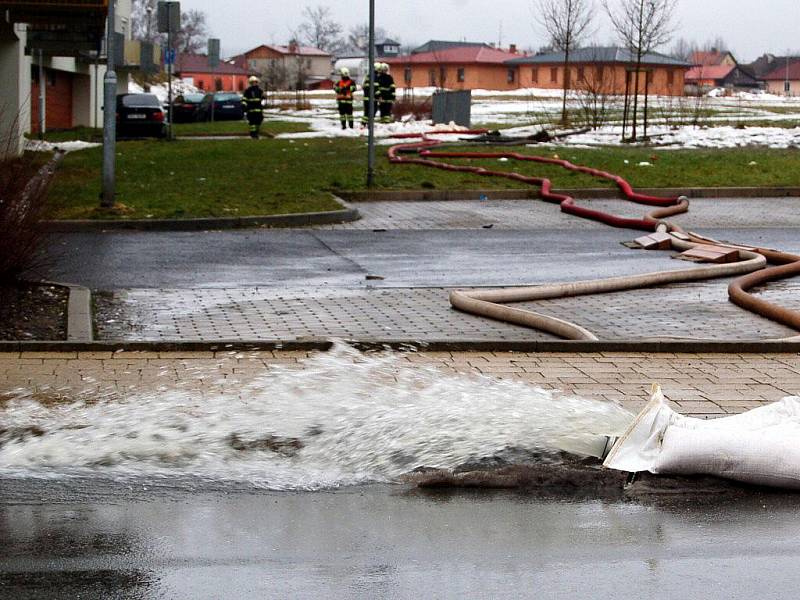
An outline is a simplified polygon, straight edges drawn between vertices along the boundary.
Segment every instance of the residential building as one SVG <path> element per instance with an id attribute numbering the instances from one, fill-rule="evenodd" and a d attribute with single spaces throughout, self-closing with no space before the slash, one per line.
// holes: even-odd
<path id="1" fill-rule="evenodd" d="M 450 50 L 458 48 L 467 48 L 471 47 L 478 48 L 493 48 L 490 44 L 479 42 L 455 41 L 431 40 L 412 50 L 409 54 L 423 54 L 433 52 L 440 52 L 446 50 Z"/>
<path id="2" fill-rule="evenodd" d="M 766 73 L 762 78 L 766 85 L 766 91 L 773 94 L 793 96 L 800 95 L 800 59 L 785 57 L 782 64 L 777 64 L 775 68 L 770 72 Z"/>
<path id="3" fill-rule="evenodd" d="M 212 91 L 233 91 L 240 92 L 245 90 L 248 85 L 248 78 L 252 72 L 231 63 L 222 62 L 215 67 L 210 67 L 207 54 L 198 54 L 180 53 L 176 59 L 175 70 L 176 76 L 201 90 Z"/>
<path id="4" fill-rule="evenodd" d="M 261 76 L 267 86 L 274 89 L 314 89 L 331 86 L 332 60 L 331 54 L 319 49 L 300 45 L 291 41 L 287 46 L 261 45 L 233 58 L 229 62 L 248 71 L 256 73 Z"/>
<path id="5" fill-rule="evenodd" d="M 747 68 L 756 78 L 761 79 L 766 75 L 774 71 L 780 67 L 785 67 L 788 62 L 800 60 L 799 56 L 778 56 L 770 54 L 764 54 L 755 61 L 747 65 Z"/>
<path id="6" fill-rule="evenodd" d="M 758 79 L 744 67 L 737 65 L 725 64 L 721 65 L 695 65 L 686 74 L 685 80 L 687 92 L 694 93 L 706 91 L 716 88 L 737 89 L 758 89 L 762 88 L 762 82 Z"/>
<path id="7" fill-rule="evenodd" d="M 728 51 L 721 51 L 713 47 L 710 51 L 696 51 L 691 54 L 688 62 L 697 66 L 736 66 L 738 63 L 732 53 Z"/>
<path id="8" fill-rule="evenodd" d="M 506 62 L 506 66 L 517 70 L 517 87 L 526 88 L 563 89 L 565 81 L 568 89 L 577 90 L 584 89 L 598 93 L 621 95 L 627 91 L 634 92 L 635 83 L 636 57 L 629 49 L 614 47 L 588 47 L 574 50 L 570 55 L 566 70 L 563 52 L 553 52 L 515 58 Z M 642 57 L 639 84 L 640 93 L 647 91 L 654 95 L 680 96 L 684 94 L 684 78 L 691 65 L 687 62 L 651 51 Z"/>
<path id="9" fill-rule="evenodd" d="M 368 55 L 362 50 L 357 49 L 350 52 L 346 52 L 337 57 L 334 66 L 334 80 L 338 77 L 339 70 L 344 67 L 349 69 L 352 78 L 360 85 L 367 74 L 367 69 L 369 61 Z M 375 54 L 376 60 L 383 61 L 386 59 L 395 58 L 400 55 L 400 43 L 390 38 L 386 39 L 376 43 L 375 48 Z"/>
<path id="10" fill-rule="evenodd" d="M 446 47 L 429 42 L 425 47 L 432 47 L 437 49 L 426 52 L 417 52 L 384 61 L 395 69 L 394 77 L 398 87 L 435 87 L 459 90 L 479 89 L 500 90 L 509 90 L 518 88 L 517 67 L 506 65 L 507 61 L 518 56 L 514 48 L 508 51 L 496 49 L 484 44 L 472 44 L 464 46 Z"/>
<path id="11" fill-rule="evenodd" d="M 3 81 L 0 92 L 0 148 L 20 152 L 26 134 L 39 127 L 39 95 L 44 94 L 45 127 L 61 129 L 80 125 L 100 126 L 102 122 L 102 87 L 105 74 L 104 59 L 101 55 L 106 26 L 107 0 L 87 0 L 83 2 L 22 1 L 0 0 L 0 75 Z M 118 91 L 123 92 L 127 89 L 127 67 L 124 62 L 124 42 L 130 39 L 131 0 L 116 0 L 116 20 L 115 27 L 121 47 L 118 55 L 122 64 L 118 70 Z M 39 87 L 40 80 L 44 80 L 44 88 Z"/>

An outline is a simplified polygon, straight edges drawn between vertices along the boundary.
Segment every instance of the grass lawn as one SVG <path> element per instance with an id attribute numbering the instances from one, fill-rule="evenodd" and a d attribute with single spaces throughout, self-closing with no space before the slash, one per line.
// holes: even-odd
<path id="1" fill-rule="evenodd" d="M 366 143 L 354 139 L 264 140 L 257 142 L 246 139 L 219 141 L 134 141 L 118 143 L 118 201 L 126 207 L 120 214 L 110 215 L 97 210 L 102 148 L 96 148 L 67 155 L 50 193 L 51 213 L 54 218 L 159 218 L 261 215 L 336 209 L 329 194 L 365 190 Z M 800 186 L 800 152 L 795 150 L 740 149 L 658 151 L 628 148 L 594 149 L 542 148 L 539 152 L 618 173 L 638 187 L 749 186 Z M 391 165 L 386 158 L 386 147 L 379 147 L 376 180 L 378 189 L 485 189 L 524 188 L 523 184 L 504 179 L 448 172 L 415 165 Z M 492 160 L 451 160 L 458 164 L 471 164 L 551 178 L 557 188 L 609 187 L 611 183 L 546 165 Z M 513 151 L 536 154 L 535 148 L 492 148 L 460 147 L 468 151 Z M 653 162 L 653 167 L 638 167 L 641 161 Z"/>
<path id="2" fill-rule="evenodd" d="M 176 136 L 199 136 L 232 134 L 245 136 L 250 133 L 246 121 L 223 121 L 190 123 L 179 123 L 174 125 L 174 132 Z M 310 131 L 308 124 L 288 121 L 265 121 L 262 126 L 261 131 L 275 135 L 283 133 L 293 133 Z"/>

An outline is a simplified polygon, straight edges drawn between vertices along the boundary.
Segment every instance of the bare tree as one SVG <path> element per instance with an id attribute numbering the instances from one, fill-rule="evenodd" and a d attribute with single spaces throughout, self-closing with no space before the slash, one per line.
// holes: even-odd
<path id="1" fill-rule="evenodd" d="M 614 95 L 617 88 L 616 79 L 616 70 L 611 66 L 604 65 L 599 61 L 603 58 L 599 56 L 593 56 L 593 66 L 585 68 L 584 77 L 578 83 L 578 101 L 584 126 L 597 130 L 608 122 L 611 109 L 614 102 Z"/>
<path id="2" fill-rule="evenodd" d="M 540 24 L 548 34 L 551 47 L 556 50 L 564 52 L 563 102 L 561 119 L 563 124 L 568 124 L 567 101 L 568 91 L 570 87 L 570 68 L 569 63 L 572 50 L 580 46 L 583 37 L 589 32 L 589 28 L 592 22 L 594 11 L 592 0 L 536 0 L 536 17 Z"/>
<path id="3" fill-rule="evenodd" d="M 320 5 L 315 8 L 305 7 L 303 13 L 305 20 L 298 29 L 303 41 L 309 45 L 322 50 L 333 53 L 342 47 L 343 43 L 341 36 L 342 26 L 332 18 L 330 7 Z"/>
<path id="4" fill-rule="evenodd" d="M 686 38 L 681 37 L 675 41 L 670 50 L 670 55 L 676 58 L 689 62 L 691 57 L 697 46 L 696 42 L 687 40 Z"/>
<path id="5" fill-rule="evenodd" d="M 347 37 L 347 45 L 351 48 L 366 53 L 369 45 L 369 24 L 359 24 L 349 29 Z M 388 35 L 385 29 L 377 27 L 375 31 L 375 36 L 376 42 L 386 39 Z"/>
<path id="6" fill-rule="evenodd" d="M 674 32 L 673 21 L 677 0 L 616 0 L 614 5 L 608 0 L 603 0 L 603 4 L 616 34 L 621 43 L 635 56 L 634 84 L 633 89 L 634 96 L 632 120 L 632 139 L 636 139 L 640 82 L 643 57 L 648 53 L 669 42 Z M 647 129 L 647 112 L 645 108 L 644 129 Z M 647 103 L 647 93 L 645 93 L 645 107 Z"/>
<path id="7" fill-rule="evenodd" d="M 187 53 L 197 53 L 207 47 L 209 36 L 205 12 L 193 9 L 181 14 L 181 29 L 176 35 L 175 41 L 176 47 L 180 52 Z"/>
<path id="8" fill-rule="evenodd" d="M 209 35 L 206 14 L 198 10 L 191 10 L 181 13 L 181 20 L 180 29 L 174 33 L 173 45 L 181 52 L 188 53 L 197 53 L 206 47 Z M 132 0 L 131 28 L 133 39 L 150 42 L 166 46 L 166 34 L 158 33 L 157 18 L 157 0 Z"/>

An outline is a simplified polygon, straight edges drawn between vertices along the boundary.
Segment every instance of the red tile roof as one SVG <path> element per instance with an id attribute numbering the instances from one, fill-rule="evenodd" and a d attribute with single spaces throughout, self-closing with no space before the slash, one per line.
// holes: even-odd
<path id="1" fill-rule="evenodd" d="M 703 80 L 721 80 L 728 76 L 736 67 L 732 65 L 708 65 L 706 66 L 695 66 L 688 70 L 685 76 L 686 82 L 689 82 Z"/>
<path id="2" fill-rule="evenodd" d="M 435 52 L 428 52 L 385 59 L 388 64 L 444 64 L 473 64 L 477 63 L 490 64 L 501 64 L 510 59 L 519 57 L 519 54 L 488 47 L 459 47 Z"/>
<path id="3" fill-rule="evenodd" d="M 716 66 L 720 65 L 725 57 L 729 54 L 728 52 L 710 51 L 694 51 L 691 55 L 689 62 L 695 65 Z"/>
<path id="4" fill-rule="evenodd" d="M 176 72 L 181 73 L 209 73 L 218 74 L 241 75 L 245 76 L 249 74 L 247 70 L 239 66 L 230 63 L 222 62 L 215 68 L 211 68 L 208 63 L 208 55 L 180 53 L 177 58 L 175 68 Z"/>
<path id="5" fill-rule="evenodd" d="M 761 77 L 762 80 L 783 81 L 787 79 L 787 69 L 784 61 L 784 64 L 777 67 L 762 77 Z M 789 63 L 788 75 L 788 79 L 792 81 L 800 80 L 800 60 L 794 59 Z"/>

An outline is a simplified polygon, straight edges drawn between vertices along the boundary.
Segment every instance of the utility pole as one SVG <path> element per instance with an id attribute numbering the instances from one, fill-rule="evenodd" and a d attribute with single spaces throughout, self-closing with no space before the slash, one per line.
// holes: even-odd
<path id="1" fill-rule="evenodd" d="M 375 73 L 374 69 L 375 55 L 375 0 L 369 0 L 369 40 L 368 63 L 369 80 L 370 84 L 369 92 L 368 149 L 368 162 L 367 187 L 374 187 L 375 165 L 375 125 L 374 121 L 375 113 Z"/>
<path id="2" fill-rule="evenodd" d="M 101 208 L 112 208 L 115 203 L 115 170 L 116 148 L 116 101 L 117 79 L 115 71 L 115 2 L 111 0 L 108 5 L 107 42 L 106 46 L 107 62 L 107 68 L 104 78 L 103 135 L 103 158 Z"/>
<path id="3" fill-rule="evenodd" d="M 168 77 L 168 140 L 173 140 L 173 94 L 172 83 L 174 63 L 177 54 L 173 48 L 172 36 L 180 27 L 180 2 L 176 1 L 160 1 L 158 4 L 158 32 L 167 34 L 167 45 L 165 54 Z"/>

